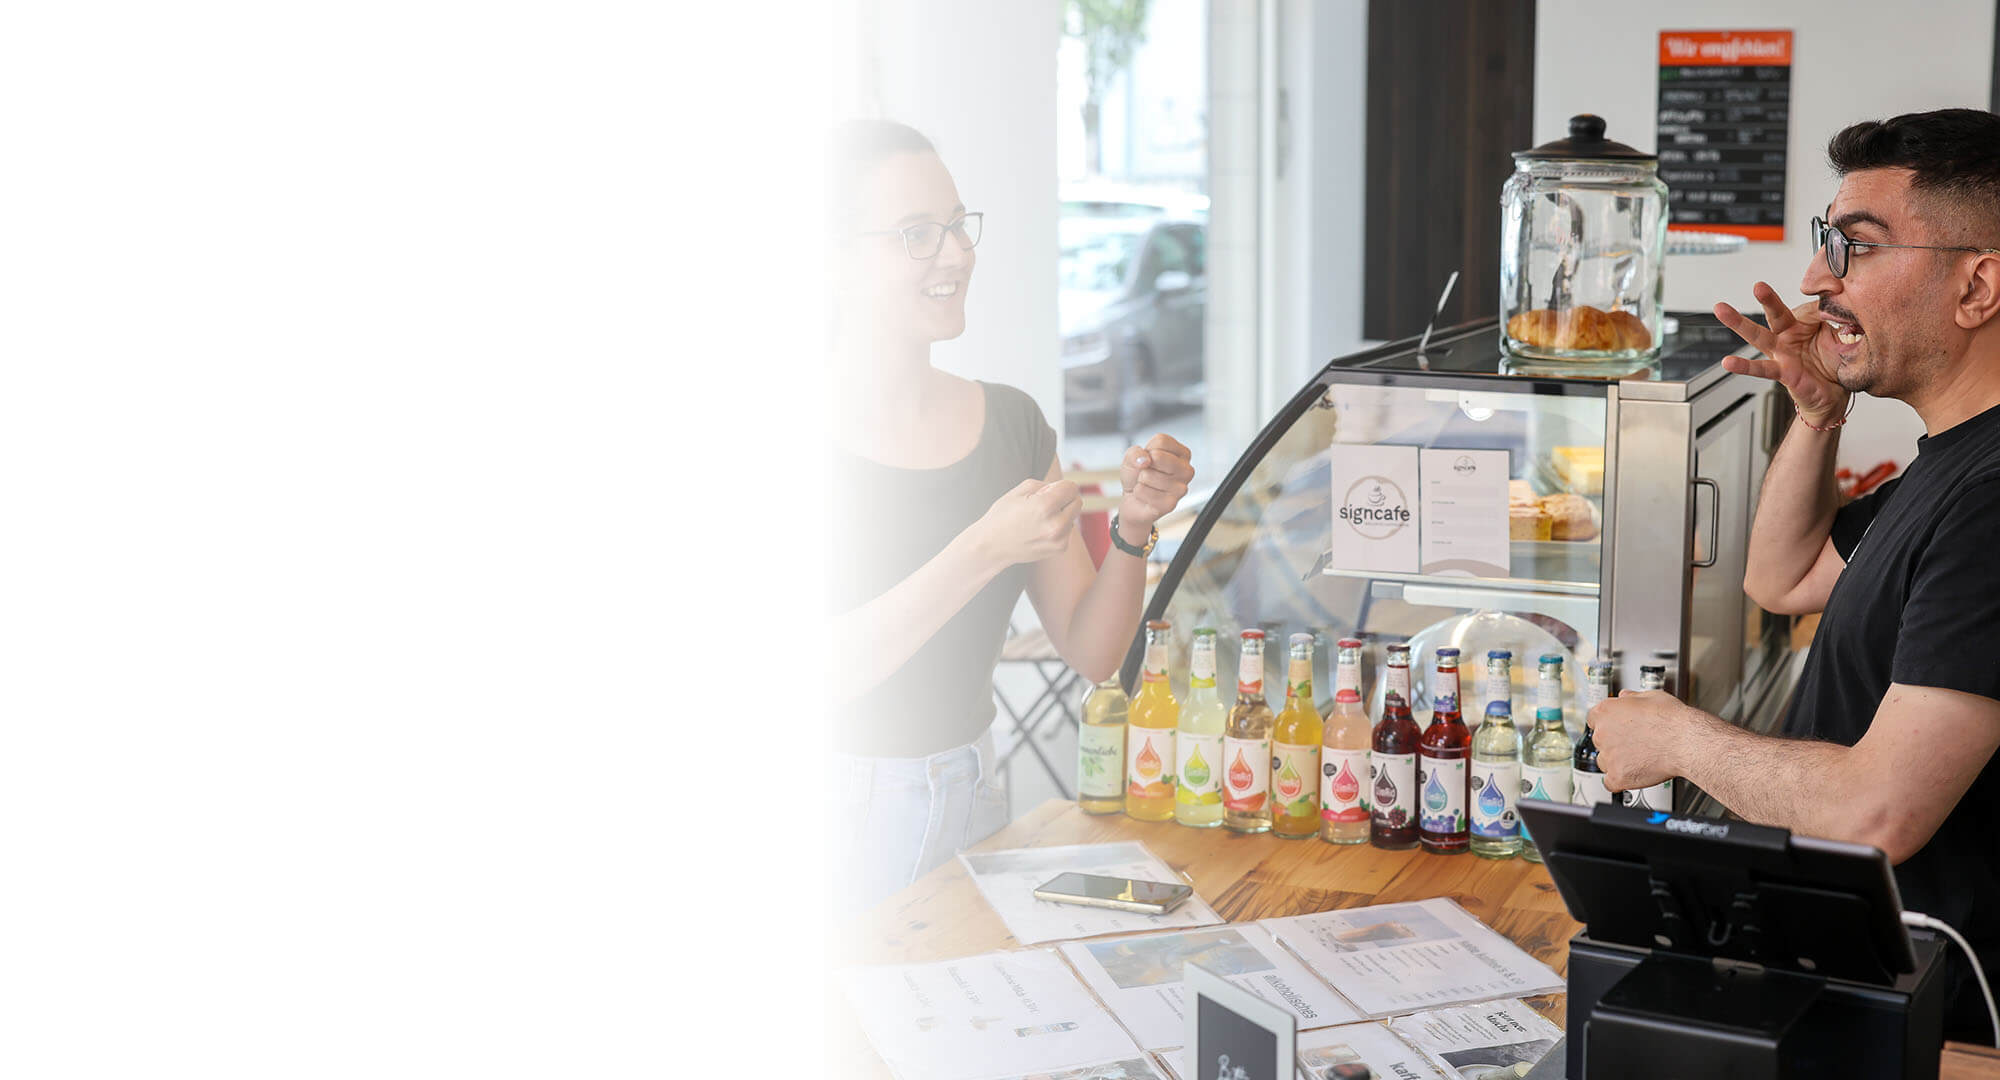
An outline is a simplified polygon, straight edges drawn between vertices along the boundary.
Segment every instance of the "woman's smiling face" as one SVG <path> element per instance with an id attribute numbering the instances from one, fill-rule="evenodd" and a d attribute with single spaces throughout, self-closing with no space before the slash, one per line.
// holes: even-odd
<path id="1" fill-rule="evenodd" d="M 965 298 L 976 256 L 958 232 L 947 233 L 935 258 L 912 259 L 898 231 L 920 225 L 951 226 L 966 212 L 951 175 L 935 152 L 904 152 L 891 155 L 875 166 L 862 186 L 855 229 L 868 234 L 853 237 L 842 285 L 846 310 L 840 313 L 867 336 L 895 341 L 929 343 L 957 338 L 965 329 Z"/>

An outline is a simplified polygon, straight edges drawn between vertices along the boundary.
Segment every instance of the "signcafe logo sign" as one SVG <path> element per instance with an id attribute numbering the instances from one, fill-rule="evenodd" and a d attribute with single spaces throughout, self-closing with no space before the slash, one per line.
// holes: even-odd
<path id="1" fill-rule="evenodd" d="M 1387 478 L 1377 475 L 1366 475 L 1357 480 L 1348 490 L 1337 513 L 1338 518 L 1364 539 L 1379 540 L 1390 538 L 1408 526 L 1414 520 L 1407 498 L 1399 486 Z"/>

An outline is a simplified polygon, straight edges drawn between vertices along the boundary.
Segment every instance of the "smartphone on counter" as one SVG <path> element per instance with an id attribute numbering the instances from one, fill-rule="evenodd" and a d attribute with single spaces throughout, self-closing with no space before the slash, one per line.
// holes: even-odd
<path id="1" fill-rule="evenodd" d="M 1190 885 L 1066 872 L 1059 875 L 1035 889 L 1034 896 L 1043 900 L 1151 914 L 1163 914 L 1172 910 L 1193 894 Z"/>

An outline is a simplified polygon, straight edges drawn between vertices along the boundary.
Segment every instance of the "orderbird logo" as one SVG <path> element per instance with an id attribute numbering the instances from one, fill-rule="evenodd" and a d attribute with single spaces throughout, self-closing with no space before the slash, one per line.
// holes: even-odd
<path id="1" fill-rule="evenodd" d="M 1671 816 L 1668 813 L 1656 811 L 1649 815 L 1647 822 L 1650 824 L 1660 824 L 1665 821 Z"/>

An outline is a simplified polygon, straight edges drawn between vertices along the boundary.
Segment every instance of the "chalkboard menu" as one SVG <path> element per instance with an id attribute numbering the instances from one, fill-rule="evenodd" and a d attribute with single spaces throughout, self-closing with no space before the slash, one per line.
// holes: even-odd
<path id="1" fill-rule="evenodd" d="M 1792 31 L 1662 31 L 1660 35 L 1658 127 L 1659 176 L 1669 189 L 1670 228 L 1741 235 L 1754 242 L 1783 240 L 1792 42 Z"/>

